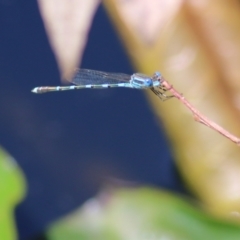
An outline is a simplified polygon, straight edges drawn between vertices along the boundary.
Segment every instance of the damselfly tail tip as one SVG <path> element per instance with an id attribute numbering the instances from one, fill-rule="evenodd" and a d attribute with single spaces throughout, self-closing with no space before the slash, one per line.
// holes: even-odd
<path id="1" fill-rule="evenodd" d="M 35 88 L 31 90 L 31 92 L 36 93 L 38 93 L 38 87 L 35 87 Z"/>

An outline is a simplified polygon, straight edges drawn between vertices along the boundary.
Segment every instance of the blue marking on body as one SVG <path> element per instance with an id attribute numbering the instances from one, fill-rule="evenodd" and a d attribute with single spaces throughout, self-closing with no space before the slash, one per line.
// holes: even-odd
<path id="1" fill-rule="evenodd" d="M 150 78 L 146 79 L 144 82 L 144 86 L 147 87 L 152 87 L 153 85 L 153 80 Z"/>

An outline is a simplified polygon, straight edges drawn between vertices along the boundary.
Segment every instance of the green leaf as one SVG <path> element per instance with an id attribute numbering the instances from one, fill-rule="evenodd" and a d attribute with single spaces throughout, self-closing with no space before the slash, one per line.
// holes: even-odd
<path id="1" fill-rule="evenodd" d="M 102 192 L 99 197 L 88 201 L 78 210 L 54 224 L 49 228 L 48 235 L 49 239 L 54 240 L 63 240 L 67 239 L 72 240 L 80 239 L 89 240 L 87 239 L 110 240 L 161 240 L 200 240 L 205 239 L 214 240 L 212 239 L 224 240 L 228 239 L 235 240 L 240 240 L 240 227 L 232 224 L 215 219 L 205 213 L 184 199 L 162 191 L 149 188 L 141 188 L 137 189 L 123 189 L 109 193 L 107 192 Z"/>
<path id="2" fill-rule="evenodd" d="M 17 234 L 15 226 L 14 217 L 13 212 L 16 205 L 22 200 L 25 195 L 26 189 L 26 183 L 22 172 L 13 158 L 9 155 L 0 147 L 0 240 L 12 240 L 17 239 Z"/>

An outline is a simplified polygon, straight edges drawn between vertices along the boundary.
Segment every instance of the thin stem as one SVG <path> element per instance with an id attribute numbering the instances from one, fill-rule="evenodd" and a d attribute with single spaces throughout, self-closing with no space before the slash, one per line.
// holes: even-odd
<path id="1" fill-rule="evenodd" d="M 239 147 L 240 145 L 240 138 L 237 137 L 226 130 L 217 124 L 206 117 L 193 106 L 184 98 L 182 94 L 180 94 L 177 90 L 173 88 L 173 86 L 169 84 L 166 80 L 162 78 L 161 80 L 162 86 L 166 88 L 170 92 L 171 92 L 174 97 L 175 97 L 185 105 L 192 113 L 194 117 L 194 120 L 202 124 L 207 126 L 207 127 L 211 128 L 238 145 Z"/>

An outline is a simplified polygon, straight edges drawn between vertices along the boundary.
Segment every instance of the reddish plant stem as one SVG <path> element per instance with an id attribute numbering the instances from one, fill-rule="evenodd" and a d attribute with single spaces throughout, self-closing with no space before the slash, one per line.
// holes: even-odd
<path id="1" fill-rule="evenodd" d="M 162 83 L 162 87 L 163 85 L 168 91 L 172 93 L 172 95 L 178 99 L 180 101 L 191 111 L 194 116 L 195 121 L 207 126 L 207 127 L 211 128 L 238 145 L 239 147 L 240 145 L 240 138 L 237 137 L 226 130 L 217 124 L 206 117 L 201 113 L 184 98 L 182 94 L 181 94 L 173 88 L 173 86 L 168 83 L 165 79 L 161 79 Z"/>

